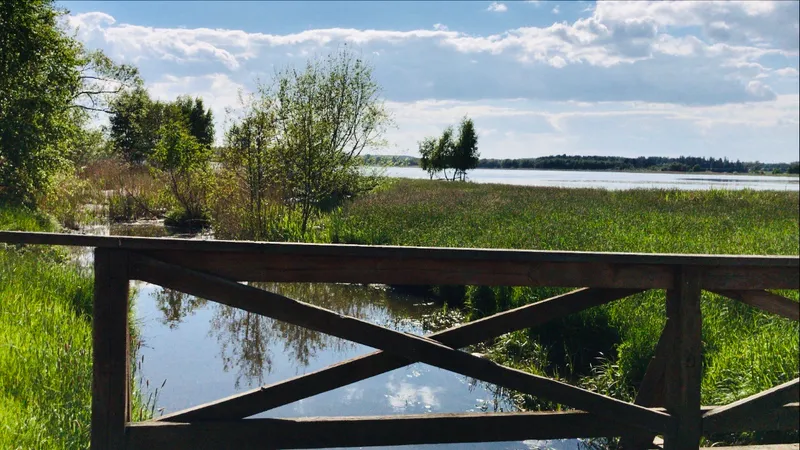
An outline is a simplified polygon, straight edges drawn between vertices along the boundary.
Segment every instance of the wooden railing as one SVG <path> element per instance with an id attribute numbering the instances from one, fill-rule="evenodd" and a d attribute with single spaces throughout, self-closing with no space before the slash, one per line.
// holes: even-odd
<path id="1" fill-rule="evenodd" d="M 702 435 L 744 431 L 798 429 L 798 379 L 725 406 L 701 406 L 701 288 L 795 321 L 800 317 L 799 303 L 766 290 L 800 288 L 799 257 L 672 255 L 492 250 L 293 244 L 68 235 L 41 233 L 0 232 L 0 242 L 94 247 L 95 297 L 93 319 L 92 449 L 328 448 L 333 447 L 603 437 L 620 437 L 624 448 L 649 448 L 657 435 L 662 435 L 666 449 L 697 449 Z M 144 422 L 131 423 L 128 306 L 129 280 L 141 280 L 372 347 L 380 350 L 324 369 Z M 650 289 L 666 289 L 667 322 L 634 403 L 625 402 L 558 381 L 512 369 L 458 349 L 513 331 L 527 328 Z M 582 286 L 572 292 L 494 315 L 424 337 L 398 332 L 244 284 L 238 281 L 378 283 L 411 285 Z M 244 419 L 253 415 L 414 363 L 421 362 L 574 408 L 565 412 L 480 413 L 281 419 Z"/>

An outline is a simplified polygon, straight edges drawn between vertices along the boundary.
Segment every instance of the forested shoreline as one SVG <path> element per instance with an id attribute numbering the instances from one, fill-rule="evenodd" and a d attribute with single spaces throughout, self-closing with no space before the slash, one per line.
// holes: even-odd
<path id="1" fill-rule="evenodd" d="M 535 158 L 503 159 L 479 159 L 477 169 L 526 169 L 549 170 L 606 171 L 653 171 L 686 172 L 737 173 L 744 174 L 800 174 L 800 166 L 799 162 L 774 163 L 731 161 L 726 158 L 700 157 L 646 157 L 630 158 L 610 156 L 555 155 Z M 398 167 L 421 167 L 421 158 L 404 155 L 377 155 L 369 154 L 362 157 L 366 165 Z"/>

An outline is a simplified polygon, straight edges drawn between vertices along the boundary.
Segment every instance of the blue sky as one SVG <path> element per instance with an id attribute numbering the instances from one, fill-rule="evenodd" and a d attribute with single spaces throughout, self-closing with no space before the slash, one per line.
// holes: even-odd
<path id="1" fill-rule="evenodd" d="M 634 156 L 709 156 L 772 162 L 798 160 L 799 145 L 798 58 L 798 2 L 461 2 L 62 2 L 71 12 L 66 22 L 89 47 L 101 48 L 117 60 L 137 64 L 153 96 L 167 100 L 181 94 L 200 95 L 214 109 L 219 141 L 226 122 L 226 109 L 238 105 L 238 93 L 253 91 L 256 78 L 266 82 L 278 67 L 303 64 L 309 57 L 322 56 L 345 44 L 362 53 L 373 65 L 388 108 L 392 111 L 397 125 L 386 134 L 388 146 L 370 152 L 415 155 L 418 141 L 469 114 L 478 128 L 482 157 L 497 158 L 532 157 L 562 153 Z"/>

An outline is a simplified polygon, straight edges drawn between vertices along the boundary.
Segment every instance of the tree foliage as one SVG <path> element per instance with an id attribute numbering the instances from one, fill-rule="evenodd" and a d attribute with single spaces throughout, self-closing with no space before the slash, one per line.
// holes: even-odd
<path id="1" fill-rule="evenodd" d="M 204 222 L 207 216 L 206 207 L 211 178 L 210 167 L 211 148 L 207 145 L 201 144 L 190 131 L 187 125 L 183 120 L 178 119 L 169 121 L 161 126 L 159 133 L 161 137 L 155 147 L 152 158 L 158 176 L 164 179 L 171 193 L 180 205 L 180 209 L 173 219 L 183 224 L 190 224 L 200 222 Z"/>
<path id="2" fill-rule="evenodd" d="M 244 115 L 240 120 L 229 127 L 225 135 L 225 144 L 221 153 L 221 160 L 224 170 L 222 176 L 228 183 L 228 196 L 236 196 L 242 199 L 235 205 L 223 205 L 224 211 L 218 211 L 216 215 L 218 221 L 221 213 L 228 215 L 232 213 L 239 218 L 240 225 L 252 239 L 269 238 L 265 233 L 267 226 L 267 209 L 271 200 L 280 196 L 273 193 L 276 188 L 275 175 L 277 170 L 275 151 L 276 136 L 277 132 L 275 110 L 271 107 L 269 98 L 264 100 L 250 97 L 244 107 Z M 244 208 L 240 215 L 230 209 L 235 207 Z"/>
<path id="3" fill-rule="evenodd" d="M 258 100 L 251 103 L 242 120 L 232 126 L 228 134 L 228 144 L 237 148 L 231 151 L 241 156 L 252 153 L 267 158 L 258 163 L 264 175 L 247 182 L 258 184 L 249 189 L 254 192 L 262 189 L 259 180 L 267 180 L 273 193 L 279 196 L 283 204 L 299 211 L 301 218 L 301 231 L 305 233 L 310 219 L 317 211 L 359 191 L 361 178 L 359 170 L 362 149 L 383 146 L 382 136 L 391 120 L 380 97 L 380 89 L 372 78 L 372 67 L 346 48 L 325 58 L 310 60 L 302 70 L 292 68 L 278 72 L 270 84 L 259 84 Z M 263 138 L 257 146 L 254 139 L 259 136 Z"/>
<path id="4" fill-rule="evenodd" d="M 110 138 L 117 153 L 127 162 L 141 164 L 148 158 L 155 148 L 158 141 L 158 133 L 162 121 L 163 105 L 151 99 L 148 92 L 142 86 L 120 94 L 111 105 L 110 128 Z"/>
<path id="5" fill-rule="evenodd" d="M 56 8 L 52 0 L 22 0 L 3 3 L 0 7 L 0 99 L 0 195 L 8 201 L 35 206 L 37 194 L 45 190 L 55 172 L 69 166 L 70 144 L 77 139 L 89 113 L 100 110 L 117 90 L 138 80 L 136 70 L 129 66 L 116 65 L 99 51 L 87 51 L 78 41 L 59 26 L 59 19 L 65 12 Z"/>
<path id="6" fill-rule="evenodd" d="M 459 125 L 456 137 L 452 126 L 446 127 L 439 138 L 427 137 L 419 142 L 420 162 L 421 168 L 427 171 L 431 179 L 436 174 L 441 172 L 447 180 L 465 180 L 467 171 L 476 167 L 479 161 L 478 140 L 473 121 L 465 116 Z M 447 169 L 453 169 L 452 175 L 448 175 Z"/>
<path id="7" fill-rule="evenodd" d="M 182 96 L 171 102 L 163 102 L 150 99 L 148 91 L 139 85 L 134 89 L 121 92 L 110 105 L 110 138 L 115 149 L 123 159 L 131 163 L 142 164 L 150 158 L 160 139 L 163 125 L 180 122 L 187 127 L 189 132 L 199 144 L 210 148 L 214 140 L 213 112 L 205 109 L 202 99 Z"/>
<path id="8" fill-rule="evenodd" d="M 464 116 L 459 126 L 458 135 L 458 139 L 455 144 L 452 159 L 452 166 L 455 172 L 454 179 L 457 177 L 464 182 L 466 176 L 466 172 L 477 167 L 479 161 L 478 142 L 477 134 L 472 120 Z"/>
<path id="9" fill-rule="evenodd" d="M 419 142 L 419 152 L 421 156 L 419 164 L 421 168 L 429 174 L 431 180 L 435 174 L 442 170 L 442 165 L 438 158 L 437 147 L 437 139 L 433 137 L 427 137 Z"/>

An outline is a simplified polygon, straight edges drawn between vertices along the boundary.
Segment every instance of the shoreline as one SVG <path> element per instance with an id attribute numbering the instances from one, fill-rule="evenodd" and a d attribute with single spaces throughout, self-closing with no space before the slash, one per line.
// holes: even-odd
<path id="1" fill-rule="evenodd" d="M 517 171 L 565 172 L 611 173 L 632 173 L 655 174 L 692 175 L 749 176 L 762 176 L 790 178 L 795 178 L 800 180 L 800 174 L 791 174 L 783 173 L 779 174 L 763 173 L 714 172 L 705 171 L 701 172 L 664 171 L 654 170 L 622 170 L 618 169 L 598 170 L 568 169 L 528 168 L 510 168 L 488 167 L 479 167 L 470 170 L 494 170 Z M 401 166 L 397 165 L 378 166 L 370 165 L 365 165 L 366 168 L 386 168 L 417 169 L 422 170 L 420 166 L 416 165 Z"/>

